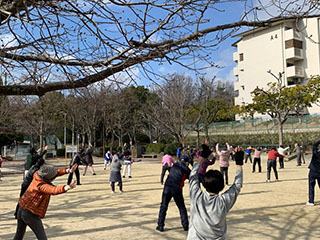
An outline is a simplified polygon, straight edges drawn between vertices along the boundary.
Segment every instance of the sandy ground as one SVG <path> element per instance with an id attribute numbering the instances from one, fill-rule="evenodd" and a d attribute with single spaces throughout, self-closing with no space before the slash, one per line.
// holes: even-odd
<path id="1" fill-rule="evenodd" d="M 48 210 L 43 222 L 48 238 L 58 240 L 86 240 L 91 239 L 98 240 L 110 239 L 114 240 L 131 239 L 185 239 L 187 234 L 181 227 L 178 209 L 173 200 L 169 206 L 166 221 L 166 231 L 162 233 L 155 230 L 163 186 L 159 182 L 161 168 L 160 161 L 152 161 L 144 160 L 133 165 L 133 179 L 124 179 L 124 193 L 111 193 L 110 186 L 108 182 L 110 170 L 103 171 L 103 159 L 95 159 L 96 176 L 89 174 L 81 178 L 82 185 L 67 193 L 51 197 Z M 248 162 L 244 167 L 244 185 L 236 203 L 228 215 L 228 239 L 320 239 L 320 222 L 319 218 L 320 204 L 320 193 L 316 186 L 316 206 L 306 206 L 308 191 L 308 173 L 307 164 L 300 167 L 297 167 L 295 161 L 285 163 L 285 169 L 279 169 L 280 182 L 274 182 L 274 175 L 271 176 L 272 183 L 266 183 L 266 157 L 263 156 L 262 173 L 252 173 L 252 165 Z M 6 174 L 0 184 L 0 240 L 12 239 L 16 228 L 16 221 L 12 216 L 17 202 L 22 178 L 22 174 Z M 188 181 L 184 188 L 185 201 L 189 212 Z M 67 174 L 54 180 L 56 185 L 65 183 L 67 179 Z M 229 177 L 233 180 L 235 173 L 235 165 L 232 161 L 229 170 Z M 35 239 L 35 234 L 28 228 L 24 239 Z M 48 160 L 49 163 L 61 166 L 65 164 L 64 160 L 56 161 Z M 4 162 L 2 172 L 6 173 L 15 170 L 7 167 Z M 217 163 L 211 168 L 218 168 Z M 310 159 L 310 154 L 307 158 L 307 163 Z"/>

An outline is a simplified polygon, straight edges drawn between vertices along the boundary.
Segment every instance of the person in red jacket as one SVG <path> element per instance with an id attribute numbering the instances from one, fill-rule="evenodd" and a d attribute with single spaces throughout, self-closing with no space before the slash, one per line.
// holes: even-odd
<path id="1" fill-rule="evenodd" d="M 70 169 L 63 168 L 59 169 L 49 165 L 43 165 L 38 171 L 34 173 L 32 181 L 25 193 L 20 197 L 19 202 L 19 209 L 17 215 L 17 229 L 13 240 L 18 240 L 23 239 L 27 226 L 29 226 L 35 234 L 38 239 L 43 240 L 47 239 L 45 231 L 42 223 L 41 218 L 44 218 L 45 214 L 47 210 L 51 195 L 55 195 L 64 193 L 71 189 L 76 188 L 76 179 L 69 185 L 65 185 L 53 186 L 52 181 L 57 177 L 68 173 L 72 173 L 77 167 L 77 163 Z"/>
<path id="2" fill-rule="evenodd" d="M 267 171 L 267 178 L 266 182 L 270 182 L 270 175 L 271 169 L 272 167 L 275 175 L 276 181 L 279 181 L 278 177 L 278 173 L 276 167 L 276 161 L 277 157 L 284 157 L 277 152 L 275 147 L 272 147 L 272 148 L 268 153 Z"/>

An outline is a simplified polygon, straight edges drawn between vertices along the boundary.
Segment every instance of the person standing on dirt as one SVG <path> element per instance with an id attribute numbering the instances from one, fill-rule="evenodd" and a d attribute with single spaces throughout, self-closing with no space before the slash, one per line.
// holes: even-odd
<path id="1" fill-rule="evenodd" d="M 93 152 L 93 148 L 91 144 L 89 144 L 89 145 L 85 152 L 85 161 L 83 175 L 84 177 L 85 175 L 88 167 L 89 165 L 92 175 L 96 175 L 96 174 L 93 167 L 93 158 L 92 156 Z"/>
<path id="2" fill-rule="evenodd" d="M 29 226 L 32 230 L 38 239 L 45 240 L 47 239 L 45 231 L 41 220 L 45 215 L 47 210 L 51 195 L 55 195 L 64 193 L 76 187 L 76 183 L 75 181 L 69 185 L 65 185 L 53 186 L 52 181 L 57 177 L 74 171 L 77 166 L 78 165 L 74 165 L 71 170 L 66 168 L 57 169 L 53 166 L 47 165 L 43 165 L 38 171 L 34 173 L 32 181 L 25 193 L 20 197 L 19 202 L 19 209 L 17 213 L 17 229 L 13 240 L 19 240 L 23 239 L 27 226 Z"/>
<path id="3" fill-rule="evenodd" d="M 302 153 L 300 145 L 297 143 L 295 143 L 295 147 L 293 151 L 294 152 L 298 155 L 296 156 L 297 160 L 297 165 L 295 166 L 301 166 L 301 161 Z"/>
<path id="4" fill-rule="evenodd" d="M 188 225 L 189 225 L 187 212 L 184 201 L 182 188 L 183 189 L 185 179 L 188 179 L 191 171 L 188 166 L 190 161 L 186 155 L 181 161 L 174 164 L 171 169 L 164 185 L 158 219 L 158 224 L 156 230 L 162 232 L 164 231 L 165 221 L 168 206 L 172 198 L 174 198 L 176 204 L 179 209 L 181 221 L 184 230 L 188 232 Z"/>
<path id="5" fill-rule="evenodd" d="M 170 172 L 170 170 L 172 166 L 175 162 L 174 159 L 171 154 L 167 153 L 162 157 L 162 170 L 160 178 L 160 182 L 162 186 L 163 185 L 163 181 L 166 171 Z"/>
<path id="6" fill-rule="evenodd" d="M 75 155 L 73 158 L 70 162 L 69 166 L 71 169 L 73 165 L 77 164 L 77 167 L 74 172 L 76 176 L 77 184 L 77 185 L 81 185 L 80 180 L 80 178 L 79 165 L 83 163 L 84 162 L 83 158 L 85 153 L 85 149 L 81 148 Z M 73 177 L 73 172 L 71 172 L 68 177 L 67 184 L 71 184 Z"/>
<path id="7" fill-rule="evenodd" d="M 123 192 L 123 188 L 121 174 L 121 167 L 123 162 L 124 161 L 120 160 L 119 155 L 120 154 L 119 152 L 113 155 L 113 159 L 110 168 L 110 182 L 112 193 L 115 193 L 115 182 L 118 182 L 118 184 L 120 192 Z"/>
<path id="8" fill-rule="evenodd" d="M 316 181 L 317 181 L 319 186 L 320 186 L 320 149 L 319 151 L 320 140 L 319 140 L 313 145 L 312 152 L 312 156 L 311 161 L 308 168 L 309 168 L 308 183 L 309 181 L 309 201 L 305 204 L 308 205 L 313 206 L 314 204 L 314 189 Z"/>
<path id="9" fill-rule="evenodd" d="M 20 196 L 21 197 L 25 192 L 28 188 L 31 183 L 32 182 L 34 173 L 39 170 L 41 166 L 45 164 L 45 160 L 43 158 L 39 158 L 36 163 L 31 167 L 25 176 L 23 181 L 21 185 Z M 19 208 L 19 202 L 16 207 L 15 214 L 14 212 L 15 219 L 17 219 L 17 215 Z"/>
<path id="10" fill-rule="evenodd" d="M 251 146 L 248 146 L 245 152 L 245 163 L 247 163 L 247 160 L 250 159 L 250 163 L 252 163 L 252 157 L 251 156 L 252 150 Z"/>

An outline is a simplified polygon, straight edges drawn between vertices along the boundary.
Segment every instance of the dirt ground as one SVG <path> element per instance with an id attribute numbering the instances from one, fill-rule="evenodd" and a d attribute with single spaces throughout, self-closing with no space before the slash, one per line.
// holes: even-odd
<path id="1" fill-rule="evenodd" d="M 161 168 L 160 160 L 143 160 L 132 165 L 132 179 L 124 178 L 124 192 L 112 194 L 108 182 L 110 170 L 103 171 L 103 159 L 95 158 L 95 164 L 96 176 L 89 174 L 81 178 L 82 185 L 65 194 L 52 196 L 46 216 L 43 221 L 48 238 L 54 240 L 86 240 L 90 239 L 101 240 L 168 239 L 185 239 L 187 234 L 181 227 L 178 209 L 173 200 L 169 206 L 166 221 L 165 232 L 161 233 L 155 230 L 163 186 L 159 182 Z M 285 169 L 279 169 L 280 182 L 274 182 L 273 172 L 271 176 L 272 183 L 266 183 L 266 155 L 262 162 L 262 173 L 252 173 L 252 165 L 248 163 L 244 165 L 244 185 L 235 205 L 231 210 L 227 218 L 228 227 L 227 234 L 228 239 L 274 239 L 320 239 L 319 201 L 320 197 L 320 190 L 316 187 L 316 206 L 306 206 L 308 191 L 308 171 L 307 164 L 297 168 L 295 161 L 285 162 Z M 0 183 L 0 240 L 13 239 L 16 227 L 16 220 L 12 217 L 18 198 L 23 174 L 12 174 L 21 170 L 21 166 L 16 167 L 8 166 L 4 161 L 2 171 L 5 175 Z M 187 180 L 184 189 L 185 202 L 189 213 L 188 181 Z M 232 161 L 229 170 L 229 178 L 233 180 L 235 173 L 235 165 Z M 67 180 L 67 175 L 55 179 L 55 185 L 64 184 Z M 64 166 L 65 160 L 48 160 L 49 164 Z M 35 234 L 28 228 L 24 239 L 35 239 Z M 217 163 L 210 168 L 218 168 Z M 306 159 L 309 164 L 310 155 Z"/>

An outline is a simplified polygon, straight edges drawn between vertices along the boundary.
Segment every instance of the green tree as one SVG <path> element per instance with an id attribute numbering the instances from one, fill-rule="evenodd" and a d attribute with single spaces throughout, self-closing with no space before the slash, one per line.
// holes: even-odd
<path id="1" fill-rule="evenodd" d="M 278 81 L 268 83 L 268 89 L 265 89 L 257 87 L 254 91 L 251 92 L 252 96 L 253 96 L 252 103 L 240 107 L 240 113 L 252 115 L 252 113 L 267 114 L 273 119 L 275 119 L 278 126 L 279 140 L 279 144 L 283 144 L 283 125 L 290 116 L 290 115 L 295 114 L 300 111 L 300 110 L 310 106 L 318 101 L 319 95 L 320 77 L 315 77 L 308 81 L 307 85 L 284 86 L 282 79 L 282 75 L 280 72 L 278 77 L 270 72 L 276 79 Z"/>

